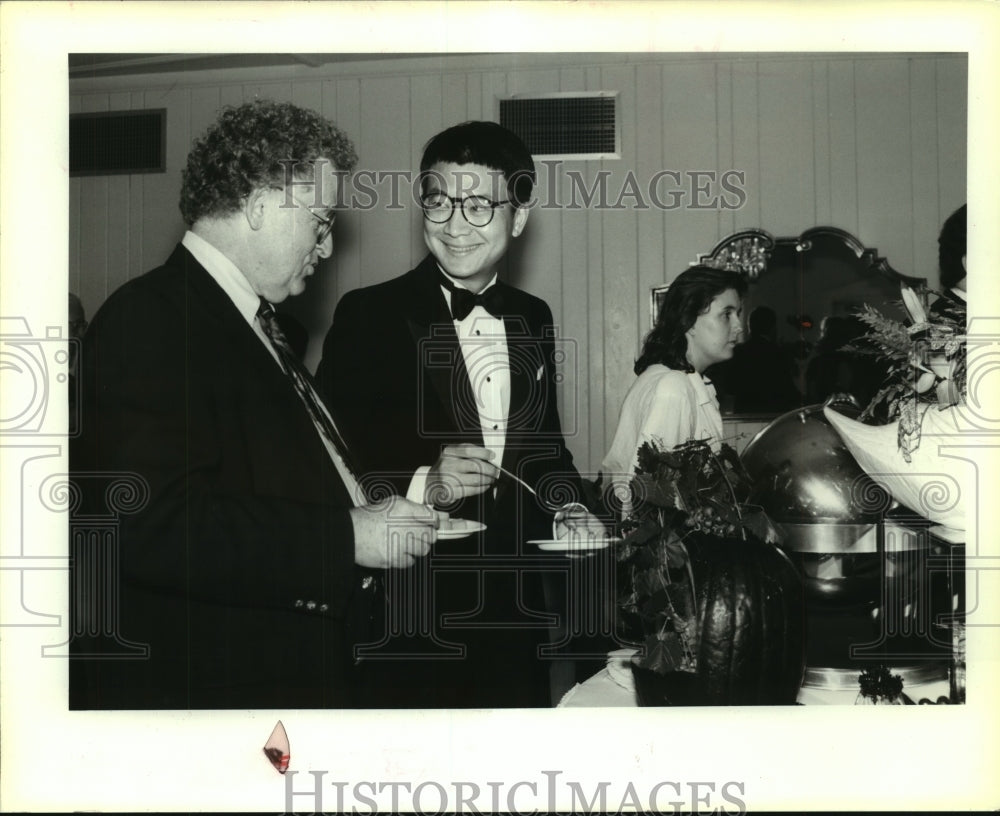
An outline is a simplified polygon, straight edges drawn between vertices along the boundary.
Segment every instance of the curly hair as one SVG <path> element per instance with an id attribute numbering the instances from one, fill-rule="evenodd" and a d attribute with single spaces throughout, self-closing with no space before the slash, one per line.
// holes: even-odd
<path id="1" fill-rule="evenodd" d="M 943 225 L 938 239 L 939 247 L 939 263 L 940 283 L 943 288 L 950 289 L 960 282 L 966 275 L 966 270 L 962 259 L 966 255 L 967 239 L 967 205 L 963 205 L 950 215 Z"/>
<path id="2" fill-rule="evenodd" d="M 432 166 L 437 163 L 476 164 L 502 172 L 506 181 L 508 197 L 516 206 L 523 207 L 529 203 L 536 178 L 534 162 L 530 152 L 521 139 L 511 131 L 494 122 L 486 121 L 468 121 L 449 128 L 432 137 L 425 146 L 420 165 L 421 176 L 423 180 Z"/>
<path id="3" fill-rule="evenodd" d="M 682 273 L 670 284 L 660 308 L 655 326 L 645 337 L 641 353 L 634 366 L 634 374 L 640 374 L 651 365 L 659 363 L 670 368 L 690 373 L 695 370 L 686 357 L 687 345 L 686 333 L 695 323 L 699 315 L 706 313 L 717 296 L 730 289 L 735 291 L 742 298 L 747 293 L 747 283 L 741 275 L 735 272 L 699 265 L 690 268 Z"/>
<path id="4" fill-rule="evenodd" d="M 305 177 L 316 160 L 322 158 L 333 162 L 339 172 L 350 172 L 358 160 L 352 142 L 337 127 L 315 112 L 289 103 L 258 100 L 237 106 L 225 108 L 219 118 L 193 145 L 183 172 L 179 206 L 186 224 L 190 226 L 202 217 L 227 215 L 238 210 L 242 201 L 256 189 L 273 184 L 283 185 L 287 180 L 287 169 L 290 161 L 295 163 L 296 176 Z"/>

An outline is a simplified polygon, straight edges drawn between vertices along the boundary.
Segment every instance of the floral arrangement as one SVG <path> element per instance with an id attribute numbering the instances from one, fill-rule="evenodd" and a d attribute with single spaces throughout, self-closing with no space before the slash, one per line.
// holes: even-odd
<path id="1" fill-rule="evenodd" d="M 888 421 L 899 420 L 898 443 L 904 459 L 909 463 L 911 454 L 919 445 L 923 414 L 932 406 L 943 409 L 963 402 L 966 392 L 965 309 L 943 298 L 933 317 L 928 316 L 918 294 L 904 283 L 901 287 L 902 304 L 909 318 L 909 325 L 885 316 L 867 304 L 857 315 L 868 327 L 867 333 L 849 346 L 848 350 L 877 357 L 890 365 L 885 381 L 859 418 L 863 421 L 871 418 L 879 406 L 886 406 Z"/>
<path id="2" fill-rule="evenodd" d="M 750 481 L 736 451 L 724 442 L 717 453 L 705 440 L 694 440 L 665 451 L 649 441 L 640 446 L 635 475 L 631 484 L 634 510 L 622 524 L 623 541 L 616 549 L 616 559 L 626 568 L 618 571 L 625 585 L 619 588 L 619 612 L 633 639 L 640 638 L 645 648 L 639 666 L 658 672 L 695 671 L 697 602 L 694 576 L 684 539 L 700 534 L 746 539 L 749 534 L 774 541 L 776 532 L 761 510 L 745 504 L 750 490 Z"/>
<path id="3" fill-rule="evenodd" d="M 892 704 L 902 695 L 903 687 L 903 681 L 901 675 L 893 675 L 886 666 L 882 665 L 875 668 L 862 670 L 859 676 L 859 696 L 862 700 L 874 703 Z"/>

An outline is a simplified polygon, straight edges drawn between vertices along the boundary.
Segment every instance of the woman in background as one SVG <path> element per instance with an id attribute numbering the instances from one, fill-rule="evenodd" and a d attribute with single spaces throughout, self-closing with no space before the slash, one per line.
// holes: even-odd
<path id="1" fill-rule="evenodd" d="M 630 508 L 628 485 L 638 460 L 637 451 L 644 442 L 653 441 L 663 450 L 691 440 L 708 439 L 713 449 L 719 450 L 723 435 L 723 425 L 715 390 L 702 373 L 711 365 L 730 359 L 742 334 L 742 299 L 746 292 L 746 282 L 738 273 L 697 265 L 680 274 L 668 288 L 655 325 L 646 337 L 634 370 L 638 376 L 625 397 L 611 448 L 603 461 L 603 472 L 615 489 L 615 494 L 627 513 Z"/>

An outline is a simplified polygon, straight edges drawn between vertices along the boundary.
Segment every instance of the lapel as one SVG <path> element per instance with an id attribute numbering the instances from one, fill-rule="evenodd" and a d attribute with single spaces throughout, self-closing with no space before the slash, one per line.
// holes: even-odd
<path id="1" fill-rule="evenodd" d="M 321 483 L 328 486 L 340 506 L 351 506 L 347 491 L 294 386 L 226 293 L 186 248 L 179 244 L 166 264 L 182 270 L 186 284 L 183 294 L 187 301 L 184 305 L 185 315 L 204 314 L 212 333 L 223 335 L 221 344 L 232 351 L 230 372 L 240 378 L 249 378 L 259 383 L 261 391 L 273 400 L 283 418 L 281 432 L 295 451 L 300 444 L 303 450 L 315 449 L 324 472 Z M 243 406 L 244 410 L 253 411 L 253 406 Z"/>
<path id="2" fill-rule="evenodd" d="M 441 291 L 437 264 L 432 255 L 428 255 L 419 266 L 409 273 L 404 305 L 408 329 L 413 340 L 415 352 L 414 359 L 426 374 L 425 379 L 447 413 L 451 425 L 456 431 L 478 438 L 477 444 L 483 444 L 477 418 L 468 416 L 469 412 L 457 410 L 458 406 L 474 404 L 470 380 L 449 308 Z"/>

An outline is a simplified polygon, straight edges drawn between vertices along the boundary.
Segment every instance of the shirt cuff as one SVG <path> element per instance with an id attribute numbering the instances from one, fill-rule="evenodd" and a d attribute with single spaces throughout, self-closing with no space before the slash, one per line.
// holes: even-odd
<path id="1" fill-rule="evenodd" d="M 430 470 L 430 466 L 421 466 L 415 472 L 412 478 L 405 498 L 410 501 L 420 504 L 424 504 L 427 479 Z"/>

